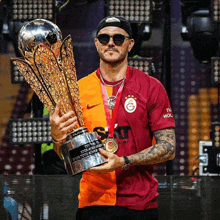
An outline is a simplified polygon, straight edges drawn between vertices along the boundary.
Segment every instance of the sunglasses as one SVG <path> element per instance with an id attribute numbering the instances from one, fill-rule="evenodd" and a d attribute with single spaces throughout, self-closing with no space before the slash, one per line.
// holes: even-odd
<path id="1" fill-rule="evenodd" d="M 112 36 L 111 36 L 107 34 L 101 34 L 96 37 L 99 41 L 101 44 L 106 45 L 109 43 L 111 37 L 112 39 L 113 37 L 113 41 L 115 45 L 119 46 L 123 44 L 126 38 L 127 38 L 131 39 L 129 38 L 131 37 L 120 34 L 116 34 Z"/>

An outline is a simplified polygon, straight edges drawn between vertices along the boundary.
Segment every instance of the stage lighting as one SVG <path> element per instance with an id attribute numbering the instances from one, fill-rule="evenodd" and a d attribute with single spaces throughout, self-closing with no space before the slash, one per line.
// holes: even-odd
<path id="1" fill-rule="evenodd" d="M 211 77 L 212 83 L 217 84 L 215 83 L 220 84 L 220 57 L 212 57 L 211 62 Z"/>
<path id="2" fill-rule="evenodd" d="M 216 56 L 218 49 L 218 40 L 215 33 L 215 28 L 214 26 L 208 10 L 201 10 L 199 11 L 193 12 L 191 16 L 187 19 L 187 23 L 188 35 L 195 58 L 199 60 L 201 62 L 208 62 L 212 59 L 210 58 Z"/>
<path id="3" fill-rule="evenodd" d="M 210 1 L 204 0 L 200 1 L 196 1 L 182 0 L 182 4 L 181 8 L 182 14 L 182 23 L 183 25 L 181 35 L 183 40 L 191 41 L 190 42 L 194 55 L 194 57 L 201 62 L 205 63 L 211 61 L 211 57 L 216 56 L 218 49 L 218 40 L 217 27 L 213 21 L 210 10 Z"/>
<path id="4" fill-rule="evenodd" d="M 17 68 L 13 63 L 11 60 L 11 83 L 13 84 L 17 84 L 17 83 L 21 84 L 22 83 L 26 83 L 26 81 Z"/>
<path id="5" fill-rule="evenodd" d="M 212 123 L 212 140 L 213 146 L 218 148 L 219 150 L 220 148 L 220 122 L 216 122 Z"/>
<path id="6" fill-rule="evenodd" d="M 44 19 L 55 22 L 55 0 L 10 0 L 9 7 L 9 15 L 11 20 L 16 21 L 30 21 L 39 18 Z"/>
<path id="7" fill-rule="evenodd" d="M 152 21 L 152 1 L 150 0 L 107 0 L 107 7 L 108 13 L 106 14 L 113 16 L 121 16 L 126 18 L 129 22 L 134 23 L 151 23 Z"/>
<path id="8" fill-rule="evenodd" d="M 30 118 L 26 119 L 10 119 L 9 122 L 9 140 L 10 144 L 16 145 L 25 144 L 37 144 L 48 143 L 52 143 L 51 134 L 51 128 L 50 123 L 48 118 Z"/>
<path id="9" fill-rule="evenodd" d="M 129 65 L 142 71 L 149 75 L 153 74 L 152 73 L 152 67 L 154 67 L 153 63 L 152 62 L 152 58 L 148 58 L 143 57 L 139 58 L 128 58 L 128 65 Z"/>
<path id="10" fill-rule="evenodd" d="M 220 20 L 220 1 L 218 0 L 212 0 L 211 5 L 212 17 L 214 22 L 218 22 L 219 24 Z"/>

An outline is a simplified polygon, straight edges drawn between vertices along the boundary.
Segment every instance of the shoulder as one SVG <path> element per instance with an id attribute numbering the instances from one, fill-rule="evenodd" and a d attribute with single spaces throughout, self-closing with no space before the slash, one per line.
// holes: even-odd
<path id="1" fill-rule="evenodd" d="M 152 88 L 159 87 L 163 87 L 162 83 L 156 78 L 147 74 L 144 72 L 138 69 L 131 67 L 130 66 L 131 70 L 131 79 L 130 81 L 139 85 L 140 86 L 144 86 L 144 87 L 149 89 Z"/>
<path id="2" fill-rule="evenodd" d="M 97 79 L 96 71 L 95 71 L 90 74 L 82 78 L 78 81 L 79 86 L 86 84 L 91 81 L 96 81 Z"/>
<path id="3" fill-rule="evenodd" d="M 96 71 L 92 72 L 94 73 L 89 74 L 89 75 L 82 78 L 78 81 L 79 88 L 80 92 L 87 90 L 91 90 L 95 87 L 96 87 L 99 82 L 99 80 L 96 74 Z"/>

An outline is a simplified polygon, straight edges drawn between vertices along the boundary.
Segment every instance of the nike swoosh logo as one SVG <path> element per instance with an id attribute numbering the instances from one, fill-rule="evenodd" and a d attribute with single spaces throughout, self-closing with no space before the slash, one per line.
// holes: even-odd
<path id="1" fill-rule="evenodd" d="M 88 110 L 93 108 L 101 104 L 101 103 L 98 104 L 89 106 L 91 105 L 87 104 L 87 108 Z"/>

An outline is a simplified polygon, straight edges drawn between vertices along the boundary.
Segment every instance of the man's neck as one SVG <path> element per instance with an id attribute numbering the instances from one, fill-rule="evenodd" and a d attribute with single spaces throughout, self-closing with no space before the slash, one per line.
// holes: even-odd
<path id="1" fill-rule="evenodd" d="M 114 65 L 106 63 L 100 62 L 100 71 L 102 75 L 102 77 L 106 80 L 110 82 L 117 81 L 122 79 L 126 76 L 127 68 L 128 64 L 124 62 L 119 64 Z"/>

